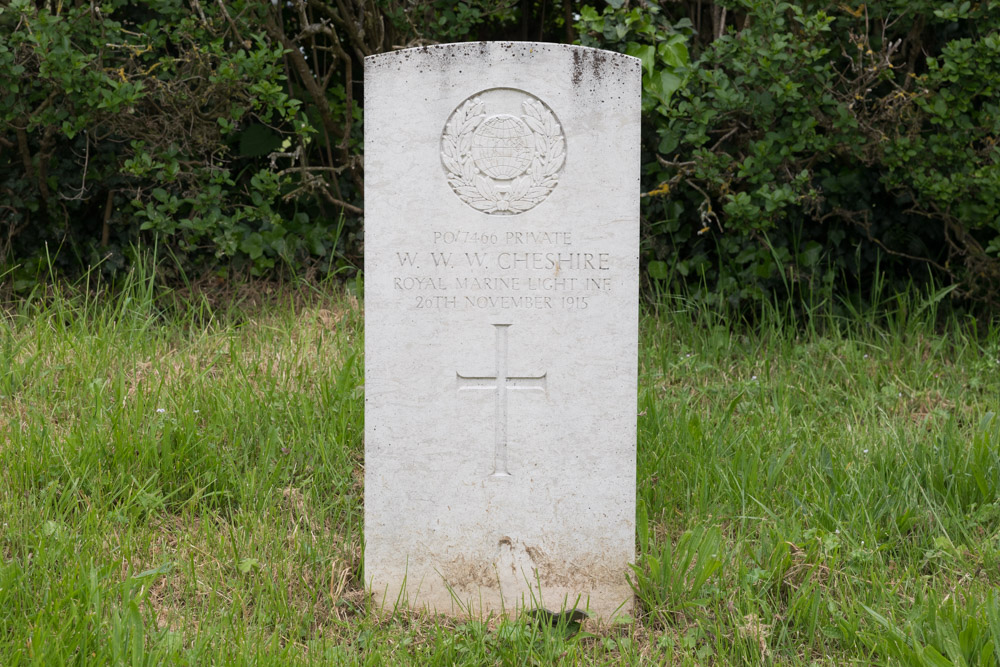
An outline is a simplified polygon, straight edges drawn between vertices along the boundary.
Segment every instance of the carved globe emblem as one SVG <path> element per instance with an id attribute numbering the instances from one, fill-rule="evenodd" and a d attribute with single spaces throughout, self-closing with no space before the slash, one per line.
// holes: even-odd
<path id="1" fill-rule="evenodd" d="M 512 180 L 527 170 L 534 156 L 534 137 L 531 130 L 526 123 L 514 116 L 506 114 L 492 116 L 484 120 L 473 133 L 471 151 L 475 166 L 483 173 L 492 178 L 500 180 Z"/>
<path id="2" fill-rule="evenodd" d="M 459 198 L 474 209 L 489 215 L 516 215 L 532 209 L 546 199 L 557 185 L 566 156 L 565 143 L 560 124 L 553 112 L 543 101 L 525 91 L 511 88 L 495 88 L 482 91 L 468 98 L 453 111 L 446 122 L 441 139 L 441 158 L 448 184 Z"/>

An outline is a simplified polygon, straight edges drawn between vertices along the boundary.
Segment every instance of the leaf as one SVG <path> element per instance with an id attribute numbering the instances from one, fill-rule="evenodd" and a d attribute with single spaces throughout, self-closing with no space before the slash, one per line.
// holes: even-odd
<path id="1" fill-rule="evenodd" d="M 669 275 L 669 268 L 666 262 L 660 261 L 651 261 L 647 266 L 647 271 L 651 277 L 657 280 L 666 280 Z"/>
<path id="2" fill-rule="evenodd" d="M 564 143 L 562 137 L 557 137 L 550 142 L 548 152 L 550 156 L 550 159 L 556 159 L 560 157 L 564 154 Z"/>
<path id="3" fill-rule="evenodd" d="M 550 159 L 546 166 L 546 175 L 551 175 L 556 173 L 560 169 L 564 162 L 565 158 L 565 154 L 561 152 Z"/>
<path id="4" fill-rule="evenodd" d="M 637 43 L 631 42 L 627 45 L 625 52 L 628 55 L 639 58 L 642 64 L 642 68 L 646 70 L 647 74 L 652 75 L 656 62 L 656 47 L 652 45 L 641 45 Z"/>
<path id="5" fill-rule="evenodd" d="M 531 167 L 530 167 L 533 180 L 536 184 L 545 177 L 542 167 L 543 166 L 541 160 L 537 154 L 532 161 Z"/>
<path id="6" fill-rule="evenodd" d="M 481 122 L 485 119 L 485 115 L 481 115 L 477 116 L 474 116 L 468 119 L 463 123 L 459 133 L 462 136 L 470 135 Z"/>
<path id="7" fill-rule="evenodd" d="M 442 158 L 444 163 L 446 167 L 450 173 L 457 174 L 461 173 L 461 165 L 457 161 L 450 157 L 443 155 Z"/>
<path id="8" fill-rule="evenodd" d="M 884 616 L 878 613 L 873 609 L 862 603 L 861 605 L 876 622 L 883 626 L 891 637 L 905 646 L 907 643 L 907 638 L 901 631 Z"/>
<path id="9" fill-rule="evenodd" d="M 489 200 L 480 199 L 478 200 L 470 201 L 469 204 L 478 210 L 484 211 L 491 212 L 496 209 L 495 203 Z"/>
<path id="10" fill-rule="evenodd" d="M 242 574 L 246 574 L 252 569 L 259 567 L 259 563 L 258 559 L 252 558 L 244 558 L 239 561 L 237 565 L 238 569 Z"/>
<path id="11" fill-rule="evenodd" d="M 559 169 L 564 161 L 564 156 L 562 155 L 557 158 L 558 159 L 550 160 L 546 165 L 544 176 L 553 176 Z"/>
<path id="12" fill-rule="evenodd" d="M 134 579 L 140 579 L 165 574 L 171 571 L 174 566 L 174 562 L 170 561 L 167 561 L 155 568 L 146 570 L 137 574 L 132 577 Z"/>
<path id="13" fill-rule="evenodd" d="M 660 83 L 661 99 L 665 105 L 668 104 L 669 100 L 673 93 L 677 91 L 681 86 L 683 82 L 681 78 L 671 72 L 665 71 L 660 71 Z"/>
<path id="14" fill-rule="evenodd" d="M 955 667 L 958 665 L 965 665 L 964 660 L 960 663 L 954 663 L 946 658 L 932 646 L 926 646 L 920 647 L 918 644 L 917 654 L 920 659 L 921 664 L 928 665 L 932 667 Z"/>
<path id="15" fill-rule="evenodd" d="M 525 100 L 523 103 L 523 107 L 527 115 L 540 122 L 542 119 L 540 104 L 532 100 Z"/>
<path id="16" fill-rule="evenodd" d="M 473 183 L 475 175 L 475 166 L 473 160 L 468 160 L 462 164 L 462 169 L 461 173 L 465 182 L 469 183 Z"/>
<path id="17" fill-rule="evenodd" d="M 453 139 L 446 135 L 443 139 L 442 146 L 442 150 L 445 155 L 449 157 L 455 157 L 457 154 L 457 147 Z"/>
<path id="18" fill-rule="evenodd" d="M 485 110 L 484 112 L 485 105 L 482 101 L 477 98 L 477 99 L 470 101 L 467 105 L 465 116 L 467 118 L 474 116 L 480 116 L 485 115 Z"/>
<path id="19" fill-rule="evenodd" d="M 547 153 L 548 146 L 548 142 L 545 136 L 541 133 L 537 133 L 533 135 L 535 138 L 535 150 L 536 156 L 541 156 Z"/>
<path id="20" fill-rule="evenodd" d="M 679 144 L 679 137 L 675 132 L 671 132 L 669 129 L 661 128 L 660 133 L 661 137 L 658 147 L 658 152 L 665 154 L 673 152 Z"/>
<path id="21" fill-rule="evenodd" d="M 253 233 L 240 243 L 240 249 L 245 253 L 253 260 L 255 260 L 262 256 L 264 251 L 263 237 L 258 233 Z"/>
<path id="22" fill-rule="evenodd" d="M 953 625 L 945 619 L 938 617 L 934 624 L 937 631 L 939 639 L 948 657 L 954 665 L 968 666 L 966 661 L 965 661 L 957 634 Z"/>
<path id="23" fill-rule="evenodd" d="M 660 58 L 668 65 L 675 69 L 687 66 L 690 62 L 689 53 L 685 41 L 685 37 L 680 34 L 675 34 L 668 41 L 659 44 L 658 51 Z"/>
<path id="24" fill-rule="evenodd" d="M 476 187 L 480 194 L 480 195 L 489 200 L 495 200 L 496 195 L 496 191 L 492 181 L 484 176 L 479 176 L 479 178 L 475 180 Z"/>
<path id="25" fill-rule="evenodd" d="M 470 151 L 471 147 L 471 142 L 472 134 L 465 134 L 460 137 L 458 147 L 460 154 L 466 154 Z"/>
<path id="26" fill-rule="evenodd" d="M 987 618 L 989 625 L 992 638 L 995 647 L 1000 648 L 1000 605 L 992 592 L 990 592 L 985 605 Z"/>
<path id="27" fill-rule="evenodd" d="M 512 201 L 521 199 L 528 189 L 530 185 L 530 178 L 522 176 L 514 180 L 508 193 L 508 199 Z"/>
<path id="28" fill-rule="evenodd" d="M 521 117 L 524 122 L 530 127 L 532 131 L 536 133 L 536 137 L 544 133 L 544 129 L 541 123 L 538 119 L 526 115 Z"/>

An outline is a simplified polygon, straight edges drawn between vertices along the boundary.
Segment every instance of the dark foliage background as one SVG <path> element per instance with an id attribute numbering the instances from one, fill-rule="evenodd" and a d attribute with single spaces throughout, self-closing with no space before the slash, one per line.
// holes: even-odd
<path id="1" fill-rule="evenodd" d="M 363 265 L 362 59 L 368 54 L 433 42 L 504 39 L 574 42 L 636 55 L 644 65 L 643 266 L 649 290 L 672 289 L 749 314 L 765 303 L 791 304 L 796 311 L 848 307 L 880 290 L 933 286 L 983 313 L 996 313 L 1000 293 L 1000 5 L 930 0 L 821 1 L 719 0 L 572 2 L 568 0 L 294 0 L 269 1 L 175 0 L 122 1 L 0 0 L 0 279 L 7 289 L 23 292 L 55 276 L 73 277 L 93 267 L 112 280 L 131 264 L 136 247 L 158 247 L 165 281 L 212 273 L 335 273 L 351 278 Z"/>

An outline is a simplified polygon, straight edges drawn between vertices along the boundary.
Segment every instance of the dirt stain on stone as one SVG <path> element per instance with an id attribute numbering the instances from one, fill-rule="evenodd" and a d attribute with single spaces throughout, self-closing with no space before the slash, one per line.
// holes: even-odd
<path id="1" fill-rule="evenodd" d="M 606 69 L 612 64 L 607 55 L 599 51 L 587 51 L 580 49 L 574 49 L 572 52 L 572 74 L 571 79 L 574 86 L 580 86 L 589 68 L 589 74 L 594 80 L 598 81 L 604 78 Z"/>
<path id="2" fill-rule="evenodd" d="M 593 75 L 595 79 L 601 79 L 602 77 L 604 66 L 607 58 L 602 52 L 591 52 L 591 57 L 592 61 L 591 64 Z"/>
<path id="3" fill-rule="evenodd" d="M 579 85 L 582 80 L 584 64 L 583 66 L 583 56 L 579 50 L 573 50 L 572 53 L 573 64 L 572 83 L 575 85 Z"/>

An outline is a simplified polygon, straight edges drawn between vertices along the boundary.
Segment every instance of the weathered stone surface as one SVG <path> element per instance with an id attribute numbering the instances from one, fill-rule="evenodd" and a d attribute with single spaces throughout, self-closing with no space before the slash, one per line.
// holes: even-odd
<path id="1" fill-rule="evenodd" d="M 585 607 L 603 618 L 630 610 L 632 596 L 626 577 L 634 555 L 640 64 L 635 58 L 587 48 L 535 43 L 471 43 L 404 50 L 365 59 L 366 341 L 365 578 L 378 600 L 390 608 L 398 601 L 447 613 L 478 615 L 526 607 Z"/>

